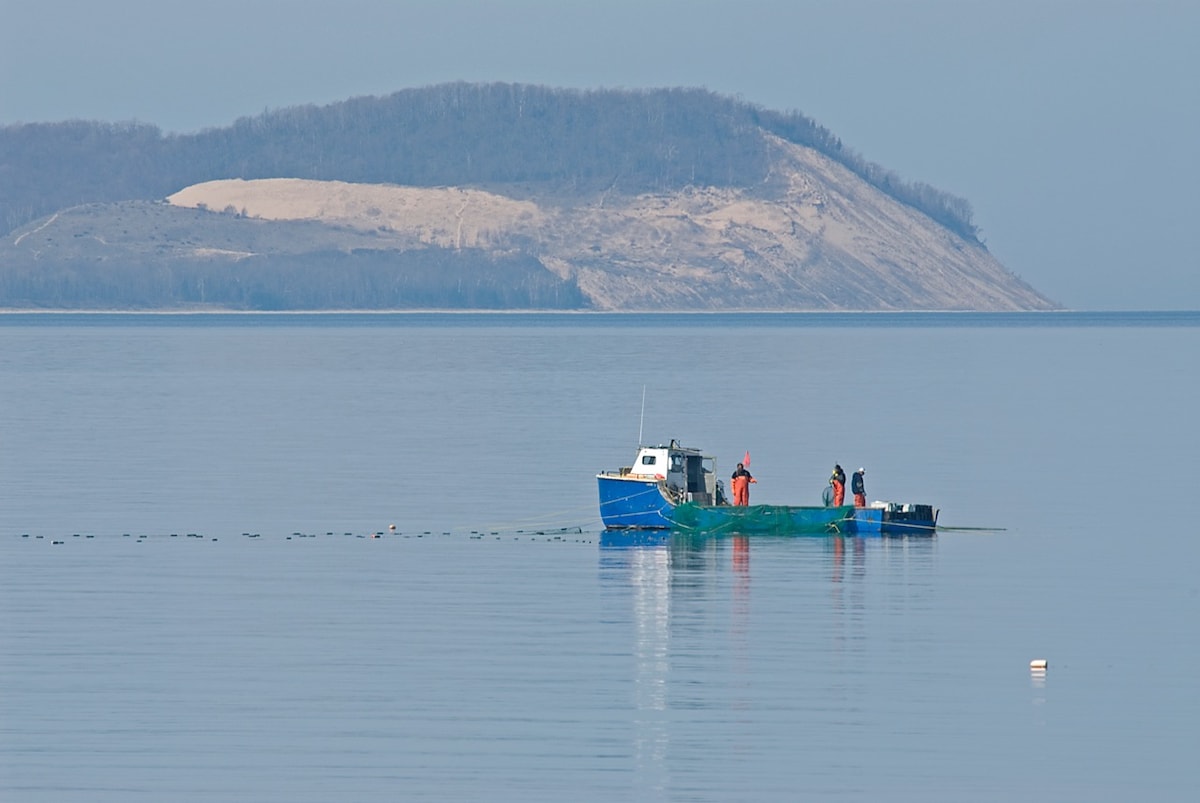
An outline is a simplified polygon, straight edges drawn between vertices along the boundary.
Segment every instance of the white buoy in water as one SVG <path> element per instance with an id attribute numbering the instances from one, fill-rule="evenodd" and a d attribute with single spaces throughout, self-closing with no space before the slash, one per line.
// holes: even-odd
<path id="1" fill-rule="evenodd" d="M 1048 662 L 1047 659 L 1035 659 L 1030 661 L 1030 670 L 1046 670 L 1048 666 Z"/>
<path id="2" fill-rule="evenodd" d="M 390 524 L 389 526 L 389 530 L 394 531 L 396 530 L 396 526 L 394 524 Z"/>

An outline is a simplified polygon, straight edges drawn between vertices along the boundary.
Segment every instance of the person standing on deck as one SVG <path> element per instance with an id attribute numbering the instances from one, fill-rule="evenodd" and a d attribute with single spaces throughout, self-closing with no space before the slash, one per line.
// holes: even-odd
<path id="1" fill-rule="evenodd" d="M 844 471 L 840 466 L 835 464 L 834 470 L 830 479 L 830 483 L 833 489 L 833 506 L 842 506 L 844 501 L 845 489 L 845 476 Z"/>
<path id="2" fill-rule="evenodd" d="M 861 467 L 852 475 L 851 486 L 851 490 L 854 496 L 854 505 L 857 507 L 866 507 L 864 477 L 865 469 Z"/>
<path id="3" fill-rule="evenodd" d="M 742 463 L 738 463 L 737 467 L 731 476 L 731 484 L 735 506 L 748 506 L 749 494 L 748 484 L 757 482 L 752 475 L 747 471 Z"/>

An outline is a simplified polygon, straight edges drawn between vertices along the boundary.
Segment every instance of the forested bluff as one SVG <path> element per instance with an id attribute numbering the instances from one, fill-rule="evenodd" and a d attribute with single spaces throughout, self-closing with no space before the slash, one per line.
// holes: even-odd
<path id="1" fill-rule="evenodd" d="M 779 112 L 700 89 L 570 90 L 527 85 L 454 83 L 338 102 L 270 110 L 221 128 L 171 135 L 150 124 L 85 121 L 15 124 L 0 129 L 0 308 L 259 309 L 525 308 L 570 309 L 1044 309 L 1056 306 L 995 261 L 981 242 L 969 202 L 869 162 L 816 122 L 797 111 Z M 263 180 L 299 179 L 320 194 L 323 181 L 411 189 L 404 203 L 422 203 L 451 188 L 536 205 L 538 226 L 473 221 L 489 235 L 450 243 L 410 230 L 396 214 L 375 230 L 364 222 L 256 213 L 251 206 L 163 203 L 187 187 L 238 178 L 261 200 Z M 565 245 L 576 229 L 587 229 L 590 243 Z M 648 247 L 641 239 L 669 238 L 676 248 Z M 925 274 L 943 276 L 925 288 Z"/>

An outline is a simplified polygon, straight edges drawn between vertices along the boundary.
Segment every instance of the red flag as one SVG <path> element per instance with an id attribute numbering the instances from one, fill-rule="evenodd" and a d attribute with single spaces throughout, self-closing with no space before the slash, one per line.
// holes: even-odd
<path id="1" fill-rule="evenodd" d="M 747 467 L 750 465 L 751 457 L 749 451 L 746 450 L 743 462 L 743 466 Z"/>

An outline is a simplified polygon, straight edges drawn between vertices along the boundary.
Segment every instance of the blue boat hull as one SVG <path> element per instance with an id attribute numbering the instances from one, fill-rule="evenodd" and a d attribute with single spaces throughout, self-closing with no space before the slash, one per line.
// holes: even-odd
<path id="1" fill-rule="evenodd" d="M 658 482 L 601 476 L 598 478 L 599 488 L 600 514 L 606 528 L 615 529 L 672 529 L 671 515 L 675 506 L 662 494 Z"/>
<path id="2" fill-rule="evenodd" d="M 651 479 L 637 479 L 624 476 L 598 475 L 601 518 L 606 528 L 616 530 L 661 530 L 713 534 L 837 534 L 862 536 L 899 535 L 929 535 L 935 532 L 938 511 L 928 505 L 890 505 L 886 507 L 751 505 L 746 506 L 678 504 L 665 496 L 659 482 Z"/>

